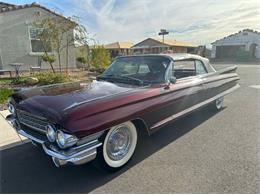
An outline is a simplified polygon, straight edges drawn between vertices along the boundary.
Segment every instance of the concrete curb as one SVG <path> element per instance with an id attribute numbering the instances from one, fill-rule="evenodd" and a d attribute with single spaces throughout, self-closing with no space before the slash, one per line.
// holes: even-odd
<path id="1" fill-rule="evenodd" d="M 8 110 L 5 110 L 0 112 L 0 151 L 6 149 L 29 142 L 29 140 L 28 139 L 24 137 L 19 135 L 13 128 L 5 119 L 6 116 L 10 114 Z"/>

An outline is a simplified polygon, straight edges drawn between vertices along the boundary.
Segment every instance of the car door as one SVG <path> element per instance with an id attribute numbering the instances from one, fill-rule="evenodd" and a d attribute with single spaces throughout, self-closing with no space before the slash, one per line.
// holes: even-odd
<path id="1" fill-rule="evenodd" d="M 158 111 L 160 120 L 153 125 L 152 124 L 151 130 L 155 129 L 180 116 L 185 114 L 190 111 L 192 111 L 192 107 L 199 103 L 203 101 L 205 97 L 205 90 L 203 84 L 203 79 L 200 78 L 200 75 L 196 75 L 196 65 L 194 59 L 187 59 L 189 60 L 175 61 L 168 76 L 168 77 L 173 76 L 177 76 L 176 83 L 172 84 L 162 89 L 163 93 L 163 102 L 165 102 Z"/>
<path id="2" fill-rule="evenodd" d="M 178 77 L 176 83 L 171 85 L 170 90 L 172 91 L 173 95 L 176 94 L 180 93 L 181 94 L 181 98 L 179 99 L 178 106 L 178 110 L 176 107 L 176 111 L 181 111 L 185 109 L 189 108 L 201 102 L 205 99 L 205 89 L 203 84 L 203 80 L 201 77 L 202 74 L 201 67 L 199 67 L 196 59 L 185 59 L 187 60 L 175 61 L 175 62 L 173 66 L 173 76 Z M 183 75 L 180 74 L 183 73 Z"/>

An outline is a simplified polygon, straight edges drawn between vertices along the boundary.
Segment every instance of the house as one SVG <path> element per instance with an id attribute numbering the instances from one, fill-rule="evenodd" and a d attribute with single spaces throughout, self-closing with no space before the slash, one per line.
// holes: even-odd
<path id="1" fill-rule="evenodd" d="M 105 50 L 106 49 L 110 52 L 111 58 L 117 57 L 118 56 L 127 55 L 131 54 L 131 47 L 134 45 L 130 42 L 116 42 L 112 43 L 104 45 Z"/>
<path id="2" fill-rule="evenodd" d="M 237 32 L 239 33 L 232 34 L 228 36 L 218 40 L 212 43 L 211 42 L 212 46 L 211 58 L 216 59 L 238 59 L 244 56 L 248 58 L 249 59 L 256 59 L 256 58 L 260 59 L 260 32 L 255 31 L 250 29 L 244 29 L 244 30 Z"/>
<path id="3" fill-rule="evenodd" d="M 133 52 L 133 53 L 140 54 L 156 54 L 165 52 L 180 53 L 192 53 L 196 50 L 195 49 L 197 46 L 191 43 L 182 41 L 178 41 L 174 39 L 170 39 L 166 38 L 163 40 L 156 38 L 148 38 L 136 44 L 131 48 Z"/>
<path id="4" fill-rule="evenodd" d="M 22 5 L 15 5 L 7 3 L 0 2 L 0 70 L 4 69 L 7 70 L 12 70 L 12 67 L 8 64 L 13 63 L 22 63 L 21 70 L 29 70 L 30 67 L 39 66 L 43 69 L 49 69 L 50 67 L 47 63 L 42 61 L 41 56 L 44 54 L 43 49 L 41 42 L 37 37 L 41 29 L 35 27 L 34 23 L 43 20 L 41 19 L 52 17 L 59 17 L 68 20 L 67 18 L 48 9 L 47 8 L 35 3 Z M 76 67 L 75 52 L 75 45 L 69 47 L 68 64 L 70 69 Z M 65 64 L 66 60 L 67 60 L 66 55 L 64 50 L 61 55 L 61 65 Z M 57 53 L 54 52 L 50 45 L 48 53 L 56 56 L 56 60 L 57 58 Z M 54 68 L 58 68 L 58 60 L 54 61 Z M 73 37 L 73 30 L 70 32 Z"/>

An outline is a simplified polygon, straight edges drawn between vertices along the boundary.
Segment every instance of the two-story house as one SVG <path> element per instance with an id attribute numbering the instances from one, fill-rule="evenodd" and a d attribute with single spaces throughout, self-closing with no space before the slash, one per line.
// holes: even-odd
<path id="1" fill-rule="evenodd" d="M 41 42 L 38 38 L 37 35 L 40 29 L 35 26 L 35 23 L 40 21 L 45 18 L 50 17 L 61 17 L 66 20 L 68 20 L 67 18 L 48 9 L 47 8 L 35 3 L 22 5 L 15 5 L 7 3 L 0 2 L 0 70 L 12 70 L 11 63 L 22 63 L 21 70 L 29 70 L 30 67 L 39 66 L 43 69 L 51 69 L 48 63 L 42 61 L 41 56 L 44 54 Z M 67 54 L 64 50 L 61 54 L 61 64 L 65 67 L 65 63 L 67 59 L 69 68 L 76 68 L 75 51 L 75 46 L 73 45 L 69 47 L 69 52 L 68 58 L 64 56 Z M 55 55 L 57 59 L 57 53 L 49 46 L 48 53 Z M 54 63 L 54 68 L 58 68 L 58 61 L 56 60 Z M 73 29 L 71 32 L 73 37 Z"/>

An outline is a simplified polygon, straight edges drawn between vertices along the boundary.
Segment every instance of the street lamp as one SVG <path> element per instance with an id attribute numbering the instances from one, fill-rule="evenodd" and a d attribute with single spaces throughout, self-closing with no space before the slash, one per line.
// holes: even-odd
<path id="1" fill-rule="evenodd" d="M 170 34 L 169 33 L 169 32 L 165 30 L 167 29 L 161 29 L 161 30 L 158 34 L 158 35 L 162 35 L 163 39 L 163 44 L 164 42 L 164 35 Z"/>

